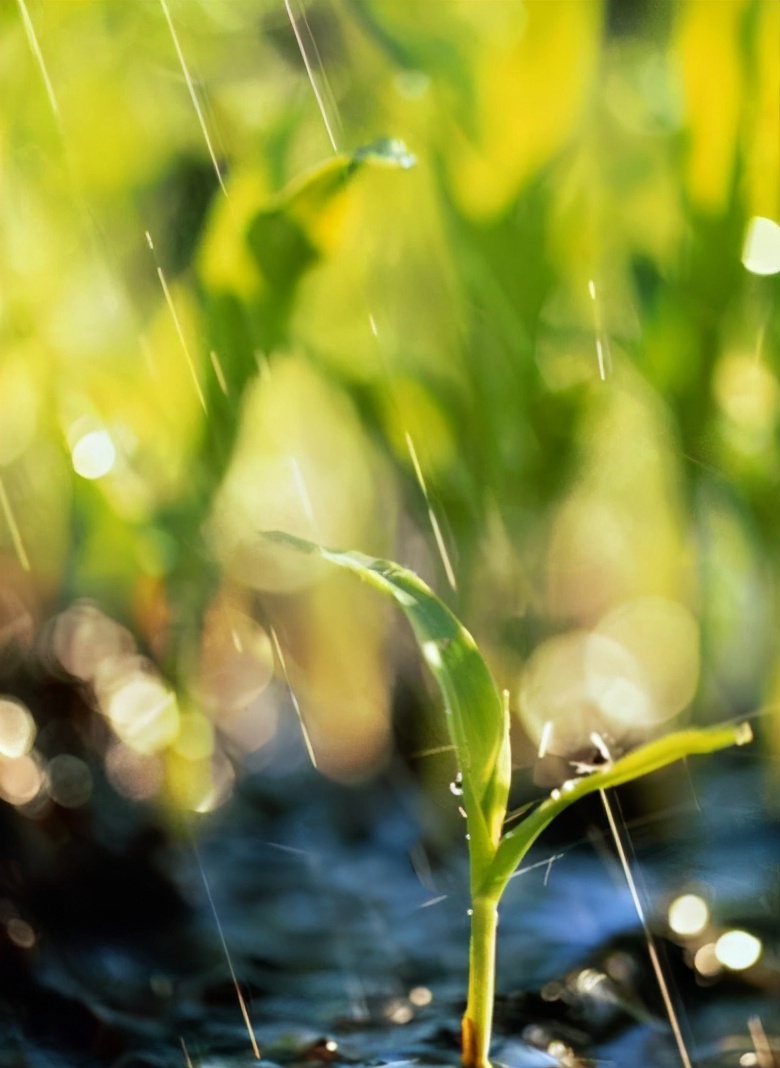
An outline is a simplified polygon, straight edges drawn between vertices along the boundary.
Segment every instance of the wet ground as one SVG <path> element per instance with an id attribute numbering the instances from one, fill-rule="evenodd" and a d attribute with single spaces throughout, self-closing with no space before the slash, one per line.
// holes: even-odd
<path id="1" fill-rule="evenodd" d="M 423 802 L 404 775 L 393 773 L 363 788 L 335 786 L 305 767 L 289 738 L 220 810 L 181 830 L 168 827 L 153 808 L 122 801 L 99 777 L 89 805 L 31 820 L 5 804 L 0 814 L 3 932 L 0 936 L 0 1068 L 242 1068 L 257 1063 L 249 1030 L 265 1063 L 300 1064 L 458 1063 L 458 1030 L 465 989 L 468 928 L 465 859 L 459 842 L 449 852 L 422 841 L 419 818 Z M 756 758 L 741 752 L 678 769 L 667 783 L 675 802 L 645 809 L 642 795 L 621 794 L 631 864 L 690 1060 L 696 1068 L 769 1068 L 780 1063 L 778 952 L 778 827 L 767 812 L 767 785 Z M 598 800 L 546 835 L 508 890 L 501 914 L 494 1059 L 513 1068 L 578 1065 L 654 1068 L 685 1065 L 653 970 L 643 929 Z M 696 892 L 711 906 L 710 924 L 696 936 L 674 936 L 665 921 L 668 904 L 684 892 Z M 719 935 L 734 929 L 749 933 L 762 944 L 759 961 L 739 971 L 721 967 L 712 956 Z"/>

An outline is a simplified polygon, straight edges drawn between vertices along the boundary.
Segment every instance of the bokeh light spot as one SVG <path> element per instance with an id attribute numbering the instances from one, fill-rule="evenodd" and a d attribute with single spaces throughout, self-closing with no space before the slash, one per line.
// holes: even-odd
<path id="1" fill-rule="evenodd" d="M 159 752 L 175 740 L 179 733 L 180 717 L 175 695 L 156 678 L 139 670 L 132 673 L 121 681 L 109 698 L 105 710 L 107 716 L 121 740 L 139 753 L 148 754 Z"/>
<path id="2" fill-rule="evenodd" d="M 709 908 L 707 902 L 698 895 L 690 893 L 681 895 L 672 902 L 669 907 L 667 917 L 670 929 L 678 935 L 687 936 L 698 934 L 705 928 L 709 920 Z"/>
<path id="3" fill-rule="evenodd" d="M 768 366 L 748 353 L 738 353 L 726 356 L 717 363 L 714 378 L 714 393 L 720 408 L 731 422 L 747 429 L 762 431 L 770 430 L 780 411 L 780 385 Z"/>
<path id="4" fill-rule="evenodd" d="M 696 952 L 694 959 L 694 967 L 704 978 L 712 978 L 718 975 L 722 971 L 722 966 L 716 954 L 714 943 L 707 943 Z"/>
<path id="5" fill-rule="evenodd" d="M 116 449 L 110 436 L 105 430 L 92 430 L 80 437 L 72 448 L 72 461 L 74 469 L 81 477 L 90 480 L 96 480 L 108 474 L 114 466 L 116 459 Z"/>
<path id="6" fill-rule="evenodd" d="M 32 801 L 38 796 L 43 784 L 43 777 L 39 763 L 33 755 L 26 755 L 16 759 L 8 760 L 0 760 L 0 797 L 16 806 L 22 806 Z"/>
<path id="7" fill-rule="evenodd" d="M 35 740 L 36 732 L 36 725 L 30 712 L 22 703 L 14 699 L 5 697 L 0 699 L 0 755 L 11 758 L 15 758 L 23 756 L 31 750 Z"/>
<path id="8" fill-rule="evenodd" d="M 761 956 L 763 949 L 761 941 L 753 935 L 743 930 L 736 929 L 727 932 L 720 936 L 715 945 L 715 955 L 720 964 L 733 971 L 739 971 L 747 969 L 753 966 Z"/>
<path id="9" fill-rule="evenodd" d="M 84 761 L 69 754 L 58 754 L 46 765 L 46 783 L 49 796 L 59 805 L 65 808 L 76 808 L 86 803 L 91 796 L 93 787 L 92 773 Z"/>
<path id="10" fill-rule="evenodd" d="M 760 216 L 754 216 L 748 225 L 742 252 L 742 262 L 746 269 L 754 274 L 764 276 L 780 273 L 780 225 L 773 220 Z"/>
<path id="11" fill-rule="evenodd" d="M 6 929 L 9 940 L 14 944 L 20 948 L 29 949 L 35 945 L 36 939 L 35 933 L 32 927 L 24 920 L 18 917 L 12 917 L 7 924 Z"/>
<path id="12" fill-rule="evenodd" d="M 105 768 L 108 779 L 119 794 L 133 801 L 151 800 L 160 790 L 164 782 L 164 768 L 162 760 L 158 756 L 144 755 L 136 752 L 121 742 L 117 742 L 109 748 L 105 758 Z"/>
<path id="13" fill-rule="evenodd" d="M 79 602 L 56 617 L 52 631 L 52 647 L 55 657 L 68 673 L 84 681 L 92 681 L 107 661 L 132 653 L 136 647 L 131 633 L 107 617 L 95 606 L 87 602 Z"/>

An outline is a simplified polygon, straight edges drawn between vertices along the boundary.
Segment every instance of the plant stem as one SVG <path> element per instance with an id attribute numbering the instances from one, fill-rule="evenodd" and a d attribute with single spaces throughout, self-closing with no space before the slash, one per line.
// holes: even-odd
<path id="1" fill-rule="evenodd" d="M 496 935 L 498 914 L 496 897 L 478 897 L 473 900 L 469 962 L 469 978 L 467 1006 L 462 1023 L 462 1062 L 465 1068 L 491 1068 L 489 1059 L 495 980 Z"/>

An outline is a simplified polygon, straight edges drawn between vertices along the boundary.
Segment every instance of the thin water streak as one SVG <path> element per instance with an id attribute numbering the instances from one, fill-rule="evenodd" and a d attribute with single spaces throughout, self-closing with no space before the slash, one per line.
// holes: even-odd
<path id="1" fill-rule="evenodd" d="M 61 123 L 60 109 L 39 43 L 33 22 L 30 16 L 25 0 L 17 0 L 29 46 L 39 67 L 51 108 L 56 120 Z"/>
<path id="2" fill-rule="evenodd" d="M 760 1017 L 753 1016 L 748 1019 L 748 1030 L 755 1049 L 757 1059 L 756 1064 L 758 1068 L 777 1068 L 778 1062 L 775 1057 L 770 1041 Z"/>
<path id="3" fill-rule="evenodd" d="M 649 955 L 682 1063 L 685 1068 L 694 1068 L 687 1049 L 677 1013 L 672 1001 L 669 988 L 651 930 L 644 911 L 622 839 L 617 826 L 612 806 L 606 791 L 602 789 L 599 793 L 606 813 L 611 833 L 613 837 L 632 900 L 643 930 Z"/>
<path id="4" fill-rule="evenodd" d="M 510 876 L 510 880 L 517 878 L 540 868 L 546 868 L 544 880 L 544 885 L 547 886 L 552 865 L 558 860 L 563 858 L 565 854 L 561 852 L 529 865 L 519 868 Z"/>
<path id="5" fill-rule="evenodd" d="M 172 317 L 176 331 L 184 353 L 187 365 L 200 403 L 205 413 L 207 409 L 205 397 L 197 375 L 194 362 L 191 354 L 163 271 L 157 260 L 153 241 L 150 233 L 147 229 L 145 236 L 149 247 L 155 259 L 156 270 L 166 302 Z"/>
<path id="6" fill-rule="evenodd" d="M 452 744 L 446 744 L 412 752 L 408 755 L 408 759 L 413 760 L 422 759 L 433 756 L 456 751 L 456 747 Z"/>
<path id="7" fill-rule="evenodd" d="M 29 572 L 31 568 L 29 558 L 25 548 L 20 529 L 17 522 L 2 479 L 0 479 L 0 502 L 11 536 L 15 551 L 23 570 Z"/>
<path id="8" fill-rule="evenodd" d="M 604 382 L 612 369 L 609 347 L 605 340 L 599 302 L 598 304 L 595 281 L 591 278 L 588 283 L 588 289 L 593 305 L 595 339 L 599 376 Z"/>
<path id="9" fill-rule="evenodd" d="M 202 862 L 194 835 L 190 835 L 196 860 L 202 879 L 211 911 L 215 921 L 221 942 L 239 1004 L 242 1016 L 248 1032 L 251 1046 L 255 1059 L 260 1060 L 261 1054 L 254 1033 L 245 998 L 241 990 L 221 923 L 211 891 L 205 869 Z"/>
<path id="10" fill-rule="evenodd" d="M 429 908 L 441 903 L 447 899 L 449 895 L 443 894 L 445 895 L 439 895 L 426 901 L 422 903 L 419 907 L 421 909 Z"/>
<path id="11" fill-rule="evenodd" d="M 429 519 L 437 546 L 444 568 L 447 579 L 453 591 L 457 591 L 457 584 L 454 572 L 438 520 L 430 502 L 425 481 L 412 438 L 409 432 L 405 431 L 405 439 L 416 477 L 426 503 Z"/>
<path id="12" fill-rule="evenodd" d="M 303 475 L 299 461 L 296 457 L 290 456 L 289 460 L 293 475 L 293 479 L 307 518 L 314 529 L 317 526 L 314 511 L 309 493 Z"/>
<path id="13" fill-rule="evenodd" d="M 553 721 L 549 720 L 544 723 L 540 739 L 538 751 L 538 758 L 542 759 L 546 756 L 551 738 L 553 729 Z"/>
<path id="14" fill-rule="evenodd" d="M 179 61 L 205 142 L 217 179 L 223 194 L 229 203 L 229 197 L 203 113 L 179 40 L 166 0 L 159 0 Z"/>
<path id="15" fill-rule="evenodd" d="M 229 395 L 228 385 L 225 377 L 221 362 L 218 355 L 215 350 L 210 350 L 209 357 L 218 383 L 221 390 L 225 396 Z"/>
<path id="16" fill-rule="evenodd" d="M 180 1036 L 180 1042 L 185 1061 L 186 1068 L 194 1068 L 193 1063 L 191 1059 L 183 1036 Z"/>
<path id="17" fill-rule="evenodd" d="M 291 683 L 288 672 L 286 662 L 276 630 L 273 626 L 269 626 L 269 631 L 288 691 L 292 703 L 299 721 L 302 735 L 309 757 L 314 768 L 318 767 L 316 756 L 300 705 Z"/>
<path id="18" fill-rule="evenodd" d="M 300 29 L 298 21 L 293 13 L 291 0 L 284 0 L 285 7 L 306 71 L 311 87 L 321 115 L 330 144 L 334 153 L 339 151 L 333 128 L 328 116 L 324 98 L 317 84 L 312 63 L 306 48 Z M 302 12 L 301 17 L 306 27 L 309 39 L 314 50 L 323 80 L 328 85 L 319 51 L 304 12 Z M 332 93 L 329 89 L 329 95 L 332 101 Z"/>

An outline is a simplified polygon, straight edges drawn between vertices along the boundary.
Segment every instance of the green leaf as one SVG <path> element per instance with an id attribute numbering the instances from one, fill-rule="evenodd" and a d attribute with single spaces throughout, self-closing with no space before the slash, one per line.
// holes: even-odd
<path id="1" fill-rule="evenodd" d="M 401 140 L 389 138 L 382 138 L 351 153 L 341 153 L 310 170 L 292 182 L 250 221 L 246 235 L 249 248 L 267 281 L 278 290 L 290 289 L 333 242 L 340 229 L 344 195 L 353 178 L 364 166 L 369 165 L 407 169 L 415 164 L 415 157 Z"/>
<path id="2" fill-rule="evenodd" d="M 473 878 L 482 876 L 498 844 L 506 808 L 511 770 L 508 715 L 487 667 L 472 637 L 454 615 L 416 574 L 393 563 L 354 552 L 332 551 L 283 533 L 273 532 L 265 535 L 277 542 L 320 557 L 339 567 L 353 572 L 370 585 L 393 598 L 408 619 L 422 654 L 442 693 L 450 736 L 455 749 L 462 779 L 463 797 L 469 825 Z"/>
<path id="3" fill-rule="evenodd" d="M 684 730 L 650 742 L 614 762 L 610 762 L 581 777 L 574 778 L 555 791 L 516 827 L 505 835 L 477 892 L 496 900 L 531 846 L 551 822 L 570 805 L 588 794 L 627 783 L 692 755 L 707 754 L 736 745 L 748 744 L 753 738 L 749 723 L 708 728 Z"/>

